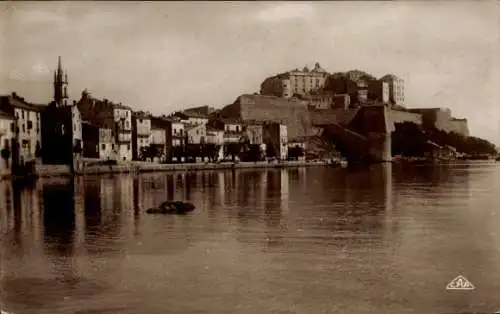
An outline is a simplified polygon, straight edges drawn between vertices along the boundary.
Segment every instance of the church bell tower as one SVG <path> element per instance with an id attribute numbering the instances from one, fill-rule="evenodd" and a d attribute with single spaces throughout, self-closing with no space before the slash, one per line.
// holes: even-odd
<path id="1" fill-rule="evenodd" d="M 62 67 L 61 58 L 59 55 L 58 60 L 58 65 L 57 69 L 54 73 L 54 80 L 53 84 L 54 88 L 54 100 L 58 106 L 68 106 L 68 100 L 67 87 L 68 83 L 67 78 L 67 73 L 64 73 Z"/>

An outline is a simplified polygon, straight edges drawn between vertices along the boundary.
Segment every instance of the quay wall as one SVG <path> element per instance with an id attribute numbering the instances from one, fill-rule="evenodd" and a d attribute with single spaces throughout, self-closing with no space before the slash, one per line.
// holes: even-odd
<path id="1" fill-rule="evenodd" d="M 77 175 L 96 175 L 122 173 L 132 173 L 134 174 L 152 172 L 198 171 L 211 170 L 240 169 L 255 169 L 296 167 L 319 166 L 325 166 L 330 163 L 324 161 L 283 161 L 281 162 L 258 162 L 220 163 L 216 164 L 212 163 L 169 164 L 162 164 L 135 162 L 110 166 L 104 165 L 81 166 L 75 173 Z M 43 165 L 37 165 L 36 173 L 40 178 L 67 176 L 71 176 L 70 167 L 65 165 Z"/>

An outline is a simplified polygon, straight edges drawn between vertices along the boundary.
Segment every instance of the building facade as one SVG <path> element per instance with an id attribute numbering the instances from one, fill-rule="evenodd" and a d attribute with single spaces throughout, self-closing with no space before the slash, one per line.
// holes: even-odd
<path id="1" fill-rule="evenodd" d="M 142 157 L 141 155 L 148 149 L 150 145 L 151 129 L 151 117 L 149 114 L 142 112 L 133 112 L 132 115 L 132 160 L 138 160 Z"/>
<path id="2" fill-rule="evenodd" d="M 217 151 L 215 154 L 215 161 L 219 161 L 224 159 L 224 131 L 207 126 L 207 144 L 211 144 L 216 146 Z"/>
<path id="3" fill-rule="evenodd" d="M 185 127 L 185 131 L 187 136 L 187 144 L 197 144 L 195 145 L 207 143 L 206 142 L 206 125 L 204 124 L 197 124 L 193 125 L 188 125 Z"/>
<path id="4" fill-rule="evenodd" d="M 353 75 L 350 76 L 344 73 L 339 73 L 329 76 L 325 84 L 325 91 L 333 93 L 335 95 L 349 95 L 349 100 L 351 104 L 355 104 L 360 105 L 364 104 L 368 100 L 369 90 L 369 83 L 370 81 L 367 76 Z"/>
<path id="5" fill-rule="evenodd" d="M 23 98 L 18 96 L 15 92 L 10 95 L 0 97 L 0 111 L 14 118 L 13 132 L 14 132 L 11 146 L 12 152 L 11 156 L 12 160 L 12 170 L 14 171 L 29 164 L 41 163 L 42 147 L 41 121 L 40 106 L 29 103 Z"/>
<path id="6" fill-rule="evenodd" d="M 374 80 L 369 82 L 368 87 L 368 99 L 373 100 L 384 103 L 384 104 L 389 102 L 389 98 L 390 92 L 389 83 L 384 81 L 378 80 Z"/>
<path id="7" fill-rule="evenodd" d="M 301 71 L 298 69 L 293 70 L 270 77 L 265 79 L 261 86 L 260 94 L 264 95 L 289 98 L 295 95 L 300 95 L 304 96 L 308 95 L 313 91 L 321 90 L 324 86 L 328 74 L 325 70 L 321 68 L 320 64 L 316 63 L 314 68 L 311 71 L 307 66 Z"/>
<path id="8" fill-rule="evenodd" d="M 380 80 L 388 83 L 389 89 L 389 100 L 392 104 L 400 106 L 404 106 L 405 101 L 404 86 L 404 81 L 400 78 L 392 74 L 388 74 L 380 78 Z"/>
<path id="9" fill-rule="evenodd" d="M 81 113 L 82 120 L 90 123 L 104 129 L 111 129 L 113 134 L 114 141 L 113 146 L 113 155 L 116 160 L 123 160 L 128 161 L 132 160 L 132 109 L 119 103 L 117 104 L 106 99 L 102 100 L 95 99 L 86 91 L 84 91 L 80 100 L 77 105 L 77 106 Z"/>
<path id="10" fill-rule="evenodd" d="M 271 147 L 274 152 L 273 156 L 267 156 L 277 158 L 281 160 L 285 160 L 288 155 L 288 139 L 287 128 L 285 124 L 277 123 L 265 123 L 263 126 L 263 140 L 267 147 Z"/>
<path id="11" fill-rule="evenodd" d="M 10 174 L 12 167 L 12 157 L 11 159 L 12 151 L 12 144 L 14 137 L 14 132 L 15 128 L 14 123 L 14 116 L 9 115 L 8 112 L 0 111 L 0 176 Z"/>
<path id="12" fill-rule="evenodd" d="M 248 138 L 250 144 L 253 145 L 260 145 L 264 144 L 263 135 L 263 126 L 260 124 L 247 124 L 245 128 L 247 138 Z"/>

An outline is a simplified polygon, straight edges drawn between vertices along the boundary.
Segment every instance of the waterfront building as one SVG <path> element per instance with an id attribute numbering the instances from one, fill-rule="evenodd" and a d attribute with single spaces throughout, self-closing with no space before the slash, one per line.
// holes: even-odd
<path id="1" fill-rule="evenodd" d="M 162 160 L 166 159 L 167 155 L 168 142 L 167 135 L 167 131 L 169 127 L 169 122 L 166 118 L 160 117 L 151 117 L 151 134 L 149 140 L 150 145 L 155 156 L 149 156 L 157 160 Z M 171 143 L 171 136 L 170 141 Z"/>
<path id="2" fill-rule="evenodd" d="M 321 68 L 320 64 L 316 63 L 314 68 L 311 71 L 306 65 L 301 72 L 298 68 L 297 69 L 278 74 L 274 76 L 266 78 L 261 85 L 260 95 L 274 96 L 288 98 L 297 95 L 305 96 L 309 94 L 313 91 L 321 90 L 324 86 L 328 74 L 325 70 Z"/>
<path id="3" fill-rule="evenodd" d="M 124 160 L 128 161 L 132 160 L 132 111 L 130 107 L 122 105 L 121 103 L 114 103 L 106 99 L 100 100 L 92 97 L 87 91 L 83 91 L 82 96 L 77 105 L 82 115 L 82 120 L 89 122 L 102 128 L 111 128 L 113 133 L 114 140 L 113 153 L 117 160 Z"/>
<path id="4" fill-rule="evenodd" d="M 275 157 L 282 160 L 286 159 L 288 155 L 288 142 L 287 125 L 280 123 L 264 123 L 263 126 L 263 139 L 269 152 L 271 149 L 273 152 L 272 156 L 266 156 L 269 157 Z M 270 145 L 273 148 L 269 148 Z"/>
<path id="5" fill-rule="evenodd" d="M 264 144 L 263 137 L 263 128 L 262 123 L 258 123 L 254 122 L 246 125 L 245 128 L 246 135 L 251 145 L 262 145 Z"/>
<path id="6" fill-rule="evenodd" d="M 380 80 L 388 83 L 389 87 L 389 100 L 392 104 L 400 106 L 404 106 L 405 101 L 404 86 L 404 81 L 400 78 L 396 76 L 393 74 L 388 74 L 380 78 Z"/>
<path id="7" fill-rule="evenodd" d="M 224 131 L 208 126 L 207 127 L 206 131 L 207 137 L 207 144 L 213 144 L 217 150 L 218 151 L 214 154 L 215 156 L 215 161 L 219 161 L 223 159 L 224 157 Z"/>
<path id="8" fill-rule="evenodd" d="M 12 145 L 14 138 L 15 133 L 14 124 L 14 117 L 6 112 L 0 110 L 0 176 L 5 175 L 10 173 L 12 166 L 12 157 L 11 159 L 12 151 Z"/>
<path id="9" fill-rule="evenodd" d="M 138 112 L 132 112 L 132 156 L 133 160 L 139 160 L 144 152 L 148 149 L 150 145 L 151 129 L 151 114 L 140 111 Z"/>
<path id="10" fill-rule="evenodd" d="M 4 96 L 0 96 L 0 111 L 6 116 L 12 117 L 14 124 L 11 124 L 11 132 L 13 132 L 13 136 L 11 148 L 12 167 L 12 171 L 16 171 L 27 166 L 33 165 L 41 162 L 42 137 L 41 136 L 41 106 L 29 103 L 23 98 L 19 96 L 15 92 L 10 95 Z"/>
<path id="11" fill-rule="evenodd" d="M 198 145 L 206 143 L 206 125 L 204 124 L 193 124 L 189 125 L 189 124 L 185 126 L 185 132 L 187 136 L 187 144 L 193 144 Z"/>
<path id="12" fill-rule="evenodd" d="M 182 161 L 184 148 L 186 144 L 186 135 L 187 137 L 186 129 L 186 125 L 178 119 L 168 119 L 163 122 L 166 132 L 166 150 L 169 161 L 175 160 L 176 161 Z"/>
<path id="13" fill-rule="evenodd" d="M 116 160 L 114 145 L 115 145 L 112 130 L 111 128 L 101 127 L 97 125 L 94 125 L 89 122 L 82 122 L 83 144 L 83 156 L 87 158 L 96 158 L 104 160 Z"/>

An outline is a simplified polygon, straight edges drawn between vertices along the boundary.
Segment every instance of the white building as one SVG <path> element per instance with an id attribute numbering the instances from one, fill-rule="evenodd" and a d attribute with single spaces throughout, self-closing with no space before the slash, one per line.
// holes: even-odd
<path id="1" fill-rule="evenodd" d="M 132 115 L 132 141 L 133 159 L 136 160 L 140 158 L 142 152 L 150 146 L 151 130 L 151 117 L 149 114 L 142 112 L 133 112 Z"/>
<path id="2" fill-rule="evenodd" d="M 1 99 L 0 109 L 8 114 L 13 116 L 14 120 L 14 141 L 16 147 L 12 147 L 12 164 L 22 166 L 30 162 L 38 162 L 41 158 L 41 123 L 40 108 L 25 101 L 24 98 L 20 97 L 14 93 L 9 96 L 2 96 Z"/>
<path id="3" fill-rule="evenodd" d="M 113 114 L 114 120 L 116 124 L 116 147 L 117 156 L 119 160 L 125 160 L 129 161 L 132 160 L 132 110 L 128 107 L 124 106 L 120 104 L 114 104 L 113 109 Z"/>
<path id="4" fill-rule="evenodd" d="M 224 157 L 224 131 L 222 130 L 215 129 L 211 128 L 208 128 L 206 132 L 207 136 L 207 143 L 215 145 L 217 149 L 216 160 L 217 161 L 222 160 Z"/>
<path id="5" fill-rule="evenodd" d="M 11 166 L 12 162 L 12 141 L 14 138 L 14 117 L 5 112 L 0 111 L 0 175 L 10 173 Z M 10 157 L 7 159 L 3 158 L 5 153 L 5 157 Z"/>
<path id="6" fill-rule="evenodd" d="M 403 106 L 405 102 L 404 87 L 404 81 L 396 76 L 392 74 L 388 74 L 384 76 L 380 79 L 380 80 L 388 83 L 389 87 L 389 99 L 393 104 Z"/>

